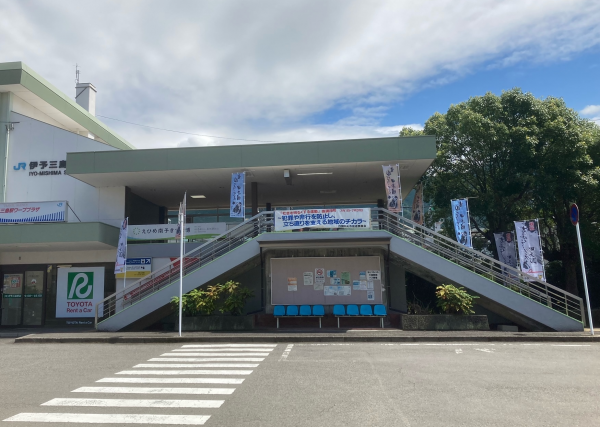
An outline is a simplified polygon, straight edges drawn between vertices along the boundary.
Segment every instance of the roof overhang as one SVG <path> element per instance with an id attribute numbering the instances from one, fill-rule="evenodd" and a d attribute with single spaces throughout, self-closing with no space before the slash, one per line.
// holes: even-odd
<path id="1" fill-rule="evenodd" d="M 58 89 L 44 79 L 25 64 L 21 62 L 13 62 L 9 63 L 0 63 L 0 92 L 11 92 L 62 125 L 66 129 L 74 132 L 79 131 L 87 131 L 99 138 L 103 142 L 109 145 L 122 150 L 130 150 L 134 147 L 99 120 Z"/>
<path id="2" fill-rule="evenodd" d="M 204 208 L 225 207 L 229 205 L 231 173 L 246 171 L 246 197 L 250 197 L 250 183 L 257 182 L 259 206 L 269 202 L 276 206 L 299 206 L 372 203 L 385 198 L 385 192 L 382 165 L 399 164 L 403 196 L 407 195 L 436 157 L 435 136 L 420 136 L 331 141 L 317 141 L 277 144 L 157 149 L 149 150 L 67 153 L 67 174 L 95 187 L 127 186 L 135 193 L 160 206 L 177 207 L 185 190 L 191 195 L 205 195 L 205 199 L 188 199 L 188 208 Z M 291 186 L 284 176 L 286 170 L 291 173 Z"/>
<path id="3" fill-rule="evenodd" d="M 106 250 L 115 249 L 118 243 L 119 228 L 102 223 L 57 223 L 0 225 L 0 252 L 9 252 L 13 251 L 24 252 L 77 251 L 84 250 Z"/>

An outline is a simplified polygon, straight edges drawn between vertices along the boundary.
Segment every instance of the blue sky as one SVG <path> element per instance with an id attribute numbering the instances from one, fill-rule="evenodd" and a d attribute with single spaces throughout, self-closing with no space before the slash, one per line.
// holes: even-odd
<path id="1" fill-rule="evenodd" d="M 226 1 L 180 0 L 173 4 L 158 0 L 82 2 L 74 0 L 0 0 L 0 62 L 23 61 L 69 96 L 74 96 L 74 64 L 79 63 L 82 81 L 93 83 L 98 90 L 96 111 L 102 120 L 138 148 L 243 144 L 247 142 L 222 137 L 282 142 L 393 136 L 405 125 L 420 127 L 430 115 L 474 96 L 519 87 L 539 97 L 562 96 L 568 105 L 600 123 L 600 59 L 600 0 L 440 0 L 419 3 L 412 0 L 230 0 Z M 186 135 L 127 124 L 123 121 L 196 134 Z"/>

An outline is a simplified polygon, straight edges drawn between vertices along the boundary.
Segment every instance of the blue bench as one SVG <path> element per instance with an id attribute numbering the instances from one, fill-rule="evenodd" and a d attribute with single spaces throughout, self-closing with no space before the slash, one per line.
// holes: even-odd
<path id="1" fill-rule="evenodd" d="M 322 317 L 324 317 L 324 307 L 321 305 L 316 305 L 311 307 L 310 305 L 302 305 L 298 311 L 298 306 L 294 305 L 284 306 L 279 305 L 274 307 L 274 316 L 277 320 L 277 328 L 279 328 L 279 319 L 282 317 L 319 317 L 319 328 L 321 328 L 322 322 Z"/>
<path id="2" fill-rule="evenodd" d="M 373 306 L 369 305 L 361 305 L 360 308 L 356 305 L 352 304 L 345 307 L 342 305 L 334 305 L 333 309 L 333 313 L 336 318 L 337 316 L 338 328 L 340 328 L 340 317 L 379 317 L 381 320 L 381 328 L 384 328 L 384 319 L 387 315 L 386 309 L 384 305 L 377 305 Z"/>

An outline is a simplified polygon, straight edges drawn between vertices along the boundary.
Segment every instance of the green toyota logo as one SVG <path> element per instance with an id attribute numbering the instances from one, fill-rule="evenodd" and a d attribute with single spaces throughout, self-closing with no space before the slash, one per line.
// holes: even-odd
<path id="1" fill-rule="evenodd" d="M 93 294 L 94 272 L 68 272 L 68 294 L 67 299 L 93 299 Z"/>

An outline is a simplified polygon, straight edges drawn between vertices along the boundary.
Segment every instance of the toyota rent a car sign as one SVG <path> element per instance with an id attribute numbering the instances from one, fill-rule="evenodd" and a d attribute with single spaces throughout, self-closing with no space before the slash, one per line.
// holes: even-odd
<path id="1" fill-rule="evenodd" d="M 104 267 L 79 267 L 77 268 L 59 268 L 57 276 L 56 318 L 75 317 L 95 317 L 95 305 L 104 299 Z"/>

